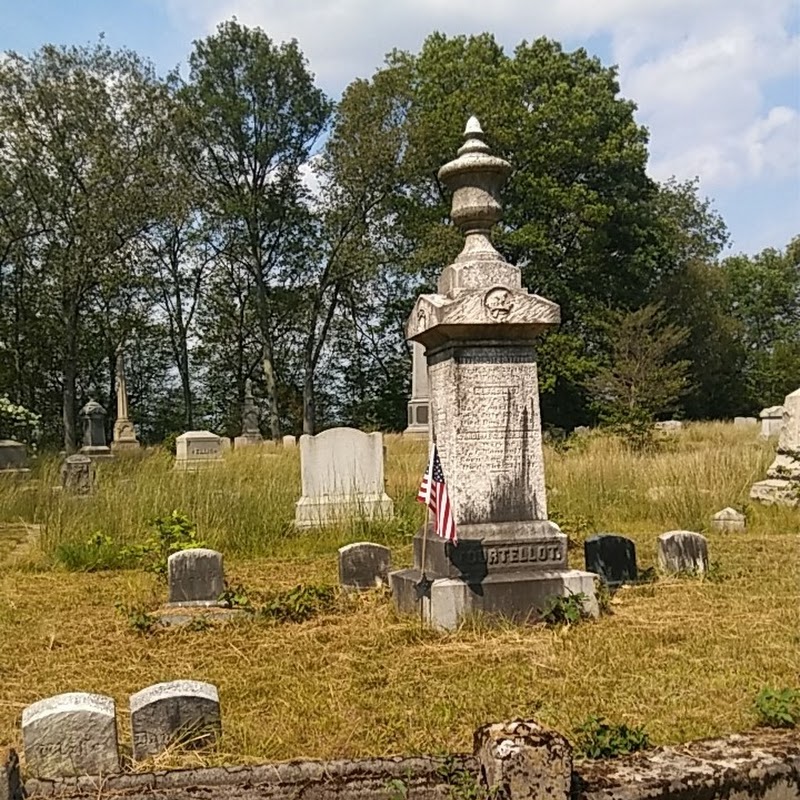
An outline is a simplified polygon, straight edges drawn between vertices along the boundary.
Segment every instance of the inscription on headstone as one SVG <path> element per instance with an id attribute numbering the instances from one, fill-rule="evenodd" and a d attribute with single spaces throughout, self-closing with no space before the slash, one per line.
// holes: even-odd
<path id="1" fill-rule="evenodd" d="M 176 452 L 175 469 L 181 471 L 189 471 L 223 463 L 223 444 L 220 437 L 208 431 L 189 431 L 176 438 Z"/>
<path id="2" fill-rule="evenodd" d="M 24 709 L 22 715 L 22 731 L 27 769 L 39 778 L 54 778 L 87 775 L 103 775 L 120 771 L 114 699 L 100 695 L 84 693 L 66 693 L 39 701 Z"/>
<path id="3" fill-rule="evenodd" d="M 224 589 L 223 557 L 221 553 L 207 548 L 193 548 L 172 553 L 168 559 L 169 604 L 216 604 Z"/>
<path id="4" fill-rule="evenodd" d="M 339 575 L 340 585 L 347 590 L 364 590 L 387 584 L 391 558 L 391 552 L 389 548 L 381 545 L 364 542 L 360 542 L 344 546 L 338 550 L 339 562 Z"/>
<path id="5" fill-rule="evenodd" d="M 169 747 L 176 744 L 193 749 L 204 747 L 215 742 L 221 733 L 221 718 L 218 691 L 212 684 L 189 680 L 178 680 L 154 685 L 140 691 L 130 697 L 130 709 L 134 759 L 138 760 L 161 753 Z"/>
<path id="6" fill-rule="evenodd" d="M 635 543 L 630 539 L 622 536 L 611 534 L 600 534 L 586 539 L 584 543 L 584 552 L 587 571 L 598 574 L 608 586 L 618 586 L 627 582 L 636 581 L 638 576 Z"/>
<path id="7" fill-rule="evenodd" d="M 701 535 L 693 532 L 683 531 L 674 531 L 663 534 L 658 537 L 658 560 L 660 569 L 667 573 L 705 573 L 708 569 L 708 554 L 707 539 Z"/>

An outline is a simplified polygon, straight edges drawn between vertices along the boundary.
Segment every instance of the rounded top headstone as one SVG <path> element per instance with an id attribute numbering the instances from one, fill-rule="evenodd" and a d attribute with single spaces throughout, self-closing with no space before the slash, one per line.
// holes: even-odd
<path id="1" fill-rule="evenodd" d="M 219 703 L 219 695 L 216 686 L 209 683 L 191 680 L 178 680 L 151 685 L 130 696 L 129 703 L 131 713 L 135 713 L 144 707 L 158 701 L 178 696 L 192 696 Z"/>
<path id="2" fill-rule="evenodd" d="M 45 717 L 58 713 L 87 711 L 111 716 L 115 716 L 115 705 L 113 699 L 103 695 L 80 692 L 72 692 L 57 695 L 35 702 L 22 710 L 22 725 L 25 727 Z"/>

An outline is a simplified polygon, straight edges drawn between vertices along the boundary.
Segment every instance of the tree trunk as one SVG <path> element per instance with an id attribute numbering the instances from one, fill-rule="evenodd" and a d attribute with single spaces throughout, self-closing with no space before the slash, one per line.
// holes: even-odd
<path id="1" fill-rule="evenodd" d="M 177 360 L 181 384 L 184 409 L 184 420 L 187 431 L 194 429 L 193 414 L 193 399 L 189 371 L 189 362 L 188 349 L 185 338 L 181 336 L 180 349 L 181 351 Z"/>
<path id="2" fill-rule="evenodd" d="M 68 455 L 77 451 L 76 402 L 76 382 L 77 372 L 75 340 L 73 335 L 68 335 L 67 346 L 63 366 L 62 416 L 64 428 L 64 448 Z"/>
<path id="3" fill-rule="evenodd" d="M 315 404 L 313 374 L 313 370 L 307 368 L 303 386 L 303 434 L 314 435 L 316 431 Z"/>

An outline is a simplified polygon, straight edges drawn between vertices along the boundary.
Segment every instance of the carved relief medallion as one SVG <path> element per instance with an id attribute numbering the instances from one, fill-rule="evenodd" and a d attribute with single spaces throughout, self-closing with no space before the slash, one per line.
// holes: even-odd
<path id="1" fill-rule="evenodd" d="M 510 290 L 504 287 L 495 287 L 488 291 L 483 300 L 483 304 L 487 314 L 496 322 L 502 322 L 507 319 L 514 306 L 512 294 Z"/>

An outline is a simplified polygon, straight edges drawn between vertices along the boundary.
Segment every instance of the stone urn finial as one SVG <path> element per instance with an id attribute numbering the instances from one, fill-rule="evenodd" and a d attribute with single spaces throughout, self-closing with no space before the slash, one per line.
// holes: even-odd
<path id="1" fill-rule="evenodd" d="M 502 205 L 500 199 L 500 191 L 512 170 L 510 163 L 490 154 L 490 149 L 484 140 L 484 134 L 478 119 L 472 115 L 467 122 L 464 134 L 465 142 L 458 151 L 458 157 L 439 169 L 438 177 L 453 193 L 451 218 L 466 236 L 464 248 L 456 261 L 470 260 L 505 261 L 492 244 L 489 238 L 492 227 L 502 218 Z"/>

